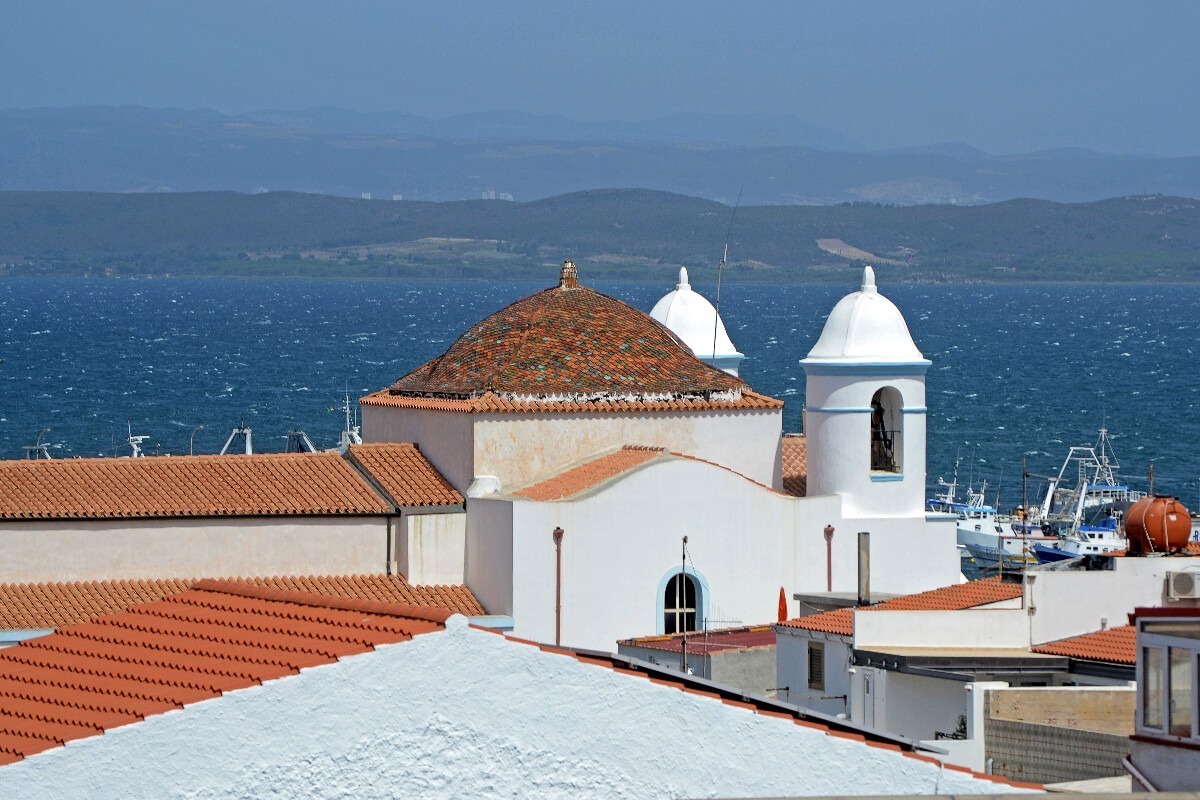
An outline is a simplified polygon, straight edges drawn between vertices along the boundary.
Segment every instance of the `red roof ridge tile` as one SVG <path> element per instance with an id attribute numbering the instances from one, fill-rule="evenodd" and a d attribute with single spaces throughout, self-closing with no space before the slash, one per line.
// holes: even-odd
<path id="1" fill-rule="evenodd" d="M 854 632 L 854 612 L 897 611 L 944 611 L 963 610 L 1019 598 L 1024 592 L 1023 584 L 1003 581 L 998 575 L 893 598 L 874 605 L 862 607 L 858 606 L 834 609 L 816 614 L 791 619 L 777 624 L 782 626 L 838 635 L 851 636 Z"/>
<path id="2" fill-rule="evenodd" d="M 192 588 L 196 590 L 330 609 L 357 611 L 375 615 L 421 620 L 442 625 L 455 613 L 447 610 L 420 606 L 324 595 L 308 592 L 259 587 L 236 581 L 204 579 L 196 582 Z"/>
<path id="3" fill-rule="evenodd" d="M 743 388 L 738 399 L 703 399 L 681 398 L 665 400 L 631 400 L 613 399 L 542 401 L 510 399 L 489 391 L 475 397 L 466 399 L 439 397 L 392 395 L 387 388 L 360 398 L 360 405 L 443 411 L 458 413 L 618 413 L 633 412 L 646 413 L 663 412 L 758 411 L 783 409 L 784 401 Z"/>
<path id="4" fill-rule="evenodd" d="M 514 496 L 544 502 L 562 500 L 609 483 L 645 466 L 667 454 L 666 449 L 661 447 L 634 445 L 624 445 L 575 462 L 563 468 L 557 473 L 512 492 Z"/>
<path id="5" fill-rule="evenodd" d="M 671 451 L 668 455 L 678 458 L 685 459 L 702 463 L 722 469 L 775 494 L 789 496 L 786 492 L 782 492 L 775 489 L 740 472 L 722 464 L 692 455 Z"/>

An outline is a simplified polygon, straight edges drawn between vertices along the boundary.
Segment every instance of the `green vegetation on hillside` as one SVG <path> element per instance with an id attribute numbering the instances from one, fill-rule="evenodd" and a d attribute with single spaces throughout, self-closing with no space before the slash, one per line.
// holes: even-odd
<path id="1" fill-rule="evenodd" d="M 728 280 L 784 282 L 842 280 L 849 266 L 873 261 L 888 268 L 890 281 L 1200 281 L 1200 201 L 1159 196 L 1124 198 L 1080 205 L 1020 199 L 986 206 L 765 206 L 734 209 L 714 202 L 646 190 L 596 190 L 531 202 L 473 201 L 442 203 L 375 201 L 292 193 L 113 194 L 0 192 L 0 274 L 17 275 L 397 277 L 437 278 L 536 277 L 567 257 L 586 265 L 590 277 L 646 279 L 652 271 L 687 266 L 705 280 L 716 267 L 732 215 Z"/>

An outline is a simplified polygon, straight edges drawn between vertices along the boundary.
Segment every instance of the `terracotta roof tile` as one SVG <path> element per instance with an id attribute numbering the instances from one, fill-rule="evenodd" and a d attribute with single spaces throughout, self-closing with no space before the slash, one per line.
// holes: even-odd
<path id="1" fill-rule="evenodd" d="M 776 642 L 776 634 L 772 626 L 752 626 L 687 633 L 688 654 L 701 654 L 768 646 L 774 646 Z M 619 641 L 620 645 L 677 653 L 682 652 L 683 634 L 641 637 Z"/>
<path id="2" fill-rule="evenodd" d="M 804 497 L 807 492 L 807 440 L 805 436 L 791 435 L 786 435 L 781 439 L 782 459 L 782 480 L 784 492 L 793 496 Z"/>
<path id="3" fill-rule="evenodd" d="M 842 608 L 778 623 L 783 626 L 847 636 L 854 634 L 854 611 L 960 610 L 1018 598 L 1023 595 L 1023 584 L 1003 582 L 998 576 L 894 598 L 866 608 Z"/>
<path id="4" fill-rule="evenodd" d="M 554 396 L 603 395 L 691 395 L 702 396 L 744 388 L 744 382 L 699 360 L 673 332 L 647 315 L 613 298 L 581 285 L 573 278 L 516 302 L 478 322 L 458 338 L 444 354 L 400 378 L 390 390 L 394 394 L 472 398 L 489 391 L 504 395 Z"/>
<path id="5" fill-rule="evenodd" d="M 388 513 L 389 506 L 351 466 L 336 453 L 312 454 L 269 454 L 246 456 L 203 456 L 0 461 L 0 519 L 145 518 L 204 516 L 311 515 L 348 515 Z"/>
<path id="6" fill-rule="evenodd" d="M 0 584 L 0 629 L 24 629 L 57 628 L 79 623 L 189 590 L 199 579 L 167 579 L 163 580 L 128 580 L 54 583 Z M 470 616 L 487 613 L 466 586 L 414 586 L 398 575 L 371 575 L 263 577 L 231 579 L 242 585 L 310 593 L 316 595 L 445 609 Z"/>
<path id="7" fill-rule="evenodd" d="M 421 453 L 417 445 L 410 443 L 371 443 L 352 445 L 348 449 L 348 459 L 360 465 L 399 506 L 450 506 L 463 504 L 463 497 Z"/>
<path id="8" fill-rule="evenodd" d="M 775 492 L 773 488 L 716 462 L 655 447 L 626 445 L 622 449 L 597 457 L 514 492 L 513 495 L 539 501 L 552 501 L 567 498 L 594 487 L 656 459 L 684 459 L 706 464 L 729 472 L 762 488 Z"/>
<path id="9" fill-rule="evenodd" d="M 448 612 L 408 606 L 284 591 L 231 582 L 201 581 L 191 589 L 0 651 L 0 763 L 9 763 L 51 748 L 190 703 L 294 673 L 311 665 L 330 663 L 345 655 L 366 652 L 380 644 L 404 641 L 424 632 L 440 630 Z"/>
<path id="10" fill-rule="evenodd" d="M 462 413 L 598 413 L 707 411 L 722 410 L 747 411 L 774 410 L 783 408 L 784 402 L 743 388 L 737 399 L 705 399 L 687 398 L 630 400 L 626 399 L 602 398 L 583 400 L 540 401 L 533 399 L 516 399 L 504 397 L 492 392 L 485 392 L 477 397 L 463 399 L 453 398 L 395 395 L 385 390 L 368 395 L 360 399 L 361 404 L 367 406 L 443 411 Z"/>
<path id="11" fill-rule="evenodd" d="M 1131 665 L 1136 664 L 1136 630 L 1132 624 L 1067 638 L 1033 647 L 1033 652 L 1085 660 Z"/>
<path id="12" fill-rule="evenodd" d="M 795 619 L 791 619 L 778 624 L 783 626 L 804 629 L 822 633 L 847 636 L 853 635 L 854 629 L 853 608 L 840 608 Z"/>
<path id="13" fill-rule="evenodd" d="M 540 501 L 557 500 L 574 495 L 664 455 L 665 449 L 627 446 L 619 450 L 599 457 L 516 492 L 517 496 Z"/>

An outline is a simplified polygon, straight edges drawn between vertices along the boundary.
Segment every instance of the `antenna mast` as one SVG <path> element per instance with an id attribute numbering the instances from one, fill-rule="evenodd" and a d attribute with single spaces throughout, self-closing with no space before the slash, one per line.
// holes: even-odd
<path id="1" fill-rule="evenodd" d="M 723 269 L 727 261 L 729 240 L 733 224 L 745 185 L 739 188 L 739 193 L 732 211 L 725 239 L 723 255 L 718 267 L 718 278 L 716 296 L 711 359 L 715 367 L 718 330 L 720 323 L 719 311 Z"/>

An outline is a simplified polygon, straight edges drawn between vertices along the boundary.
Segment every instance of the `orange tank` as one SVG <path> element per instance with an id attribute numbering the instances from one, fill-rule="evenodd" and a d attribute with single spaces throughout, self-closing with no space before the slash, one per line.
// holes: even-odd
<path id="1" fill-rule="evenodd" d="M 1136 501 L 1125 513 L 1125 527 L 1132 551 L 1144 553 L 1172 553 L 1182 550 L 1187 544 L 1191 531 L 1191 521 L 1188 509 L 1176 498 L 1167 496 L 1149 496 Z"/>

